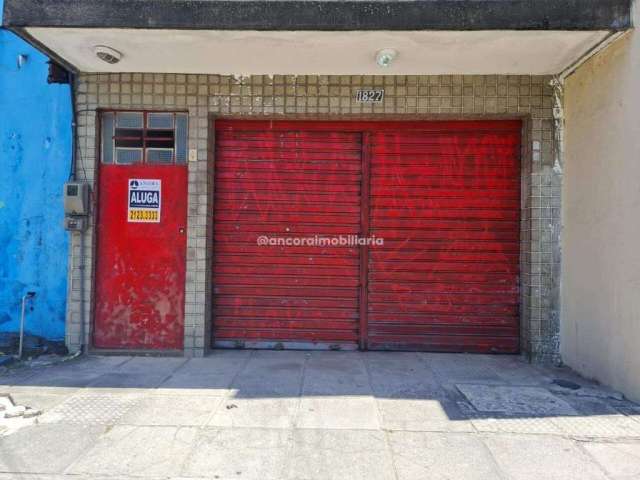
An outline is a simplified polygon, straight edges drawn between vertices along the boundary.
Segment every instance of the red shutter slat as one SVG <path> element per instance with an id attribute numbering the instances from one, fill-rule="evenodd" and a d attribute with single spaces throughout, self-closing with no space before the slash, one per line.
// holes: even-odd
<path id="1" fill-rule="evenodd" d="M 228 120 L 216 124 L 214 216 L 214 340 L 218 345 L 273 346 L 288 342 L 296 346 L 316 344 L 349 346 L 382 350 L 417 350 L 512 353 L 519 349 L 520 121 L 379 122 L 247 121 Z M 363 232 L 385 240 L 385 244 L 368 247 L 256 246 L 257 236 L 290 237 L 357 235 Z"/>
<path id="2" fill-rule="evenodd" d="M 371 233 L 386 240 L 384 247 L 372 249 L 369 255 L 368 284 L 368 348 L 373 349 L 484 352 L 518 352 L 518 298 L 520 193 L 519 172 L 519 128 L 516 123 L 506 130 L 487 121 L 482 129 L 461 131 L 383 132 L 372 135 L 371 160 Z"/>
<path id="3" fill-rule="evenodd" d="M 359 269 L 359 249 L 350 247 L 256 245 L 258 236 L 277 237 L 298 237 L 353 235 L 358 233 L 360 226 L 361 134 L 355 133 L 305 131 L 299 126 L 283 131 L 266 127 L 258 131 L 252 125 L 217 130 L 214 247 L 214 320 L 213 337 L 216 344 L 274 345 L 287 342 L 341 344 L 354 348 L 357 340 Z"/>

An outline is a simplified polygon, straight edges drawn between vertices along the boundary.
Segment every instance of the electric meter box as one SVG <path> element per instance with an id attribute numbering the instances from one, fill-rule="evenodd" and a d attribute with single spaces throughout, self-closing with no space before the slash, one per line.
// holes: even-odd
<path id="1" fill-rule="evenodd" d="M 83 216 L 89 214 L 89 183 L 71 182 L 67 182 L 64 186 L 64 211 L 65 215 L 76 216 Z"/>
<path id="2" fill-rule="evenodd" d="M 87 218 L 80 216 L 66 216 L 64 219 L 64 226 L 65 230 L 70 231 L 78 231 L 80 232 L 85 230 L 87 226 Z"/>

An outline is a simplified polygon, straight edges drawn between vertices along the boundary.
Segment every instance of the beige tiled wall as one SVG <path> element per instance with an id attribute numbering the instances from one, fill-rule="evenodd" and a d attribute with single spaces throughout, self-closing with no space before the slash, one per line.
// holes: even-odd
<path id="1" fill-rule="evenodd" d="M 553 99 L 548 77 L 532 76 L 289 76 L 283 75 L 239 77 L 213 75 L 149 74 L 80 74 L 76 85 L 80 158 L 78 177 L 93 182 L 96 165 L 96 111 L 101 108 L 187 110 L 190 118 L 189 149 L 197 149 L 197 161 L 189 162 L 189 192 L 187 270 L 185 317 L 185 355 L 203 355 L 210 342 L 210 321 L 211 207 L 213 187 L 213 159 L 208 157 L 210 116 L 319 116 L 338 119 L 356 115 L 374 118 L 520 118 L 524 119 L 522 168 L 521 291 L 521 315 L 522 349 L 536 360 L 556 361 L 558 352 L 558 315 L 559 217 L 561 174 L 553 170 L 554 152 L 552 111 Z M 84 251 L 80 252 L 78 236 L 73 239 L 74 265 L 70 266 L 71 281 L 67 317 L 67 344 L 72 351 L 81 345 L 80 312 L 84 313 L 86 345 L 90 338 L 94 237 L 93 226 L 85 235 Z M 385 99 L 382 105 L 359 104 L 353 98 L 358 88 L 385 88 Z M 83 253 L 86 266 L 83 276 L 78 266 L 78 256 Z M 81 280 L 85 287 L 84 301 L 81 306 L 79 290 Z"/>

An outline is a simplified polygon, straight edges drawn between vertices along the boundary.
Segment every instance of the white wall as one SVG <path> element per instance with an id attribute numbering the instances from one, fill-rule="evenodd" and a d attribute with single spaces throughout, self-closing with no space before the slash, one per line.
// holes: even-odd
<path id="1" fill-rule="evenodd" d="M 582 66 L 567 80 L 565 96 L 566 122 L 566 149 L 563 184 L 562 285 L 561 349 L 564 362 L 584 375 L 623 391 L 629 398 L 640 401 L 640 32 L 632 32 Z M 640 9 L 635 7 L 635 25 L 640 25 Z"/>

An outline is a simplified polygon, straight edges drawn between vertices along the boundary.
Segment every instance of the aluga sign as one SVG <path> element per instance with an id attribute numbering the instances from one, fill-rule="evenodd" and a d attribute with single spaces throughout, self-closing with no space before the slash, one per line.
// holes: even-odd
<path id="1" fill-rule="evenodd" d="M 141 223 L 160 223 L 161 193 L 161 180 L 143 179 L 130 179 L 128 193 L 128 211 L 127 216 L 128 222 Z"/>

